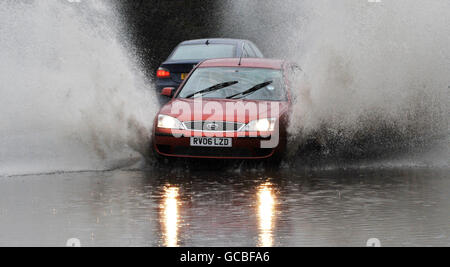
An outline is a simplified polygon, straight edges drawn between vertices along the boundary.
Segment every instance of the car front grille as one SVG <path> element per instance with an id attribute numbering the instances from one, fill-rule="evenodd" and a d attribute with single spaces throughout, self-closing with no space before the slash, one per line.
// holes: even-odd
<path id="1" fill-rule="evenodd" d="M 242 123 L 229 122 L 225 122 L 205 121 L 193 121 L 191 122 L 185 122 L 183 123 L 187 130 L 201 131 L 212 132 L 233 132 L 238 131 L 246 125 Z"/>

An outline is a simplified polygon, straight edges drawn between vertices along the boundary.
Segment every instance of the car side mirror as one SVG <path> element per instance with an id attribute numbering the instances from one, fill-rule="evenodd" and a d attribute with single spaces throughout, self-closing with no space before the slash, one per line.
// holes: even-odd
<path id="1" fill-rule="evenodd" d="M 164 96 L 169 97 L 169 98 L 173 97 L 174 92 L 175 88 L 171 87 L 165 87 L 167 88 L 163 88 L 162 92 L 161 90 L 161 95 Z"/>

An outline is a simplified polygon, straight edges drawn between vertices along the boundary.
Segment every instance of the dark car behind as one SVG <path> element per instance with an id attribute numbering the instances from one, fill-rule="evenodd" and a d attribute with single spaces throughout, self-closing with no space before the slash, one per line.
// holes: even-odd
<path id="1" fill-rule="evenodd" d="M 236 58 L 240 57 L 249 58 L 262 58 L 264 57 L 260 50 L 251 42 L 247 40 L 231 39 L 201 39 L 195 40 L 185 41 L 179 44 L 173 51 L 166 61 L 162 63 L 160 67 L 157 71 L 156 80 L 156 86 L 158 93 L 162 91 L 163 88 L 171 87 L 176 88 L 180 85 L 190 72 L 197 64 L 206 59 L 225 58 Z"/>

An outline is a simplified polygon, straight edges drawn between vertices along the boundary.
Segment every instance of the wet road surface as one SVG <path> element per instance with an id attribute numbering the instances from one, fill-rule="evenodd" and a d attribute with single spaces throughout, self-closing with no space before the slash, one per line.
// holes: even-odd
<path id="1" fill-rule="evenodd" d="M 271 174 L 254 172 L 244 173 L 221 173 L 219 178 L 217 172 L 194 172 L 174 171 L 170 173 L 158 172 L 124 171 L 62 174 L 14 177 L 0 177 L 0 246 L 65 246 L 68 239 L 77 237 L 83 246 L 329 246 L 365 246 L 368 239 L 377 237 L 384 246 L 450 246 L 450 174 L 448 170 L 397 169 L 392 170 L 336 171 L 290 173 L 286 171 Z"/>

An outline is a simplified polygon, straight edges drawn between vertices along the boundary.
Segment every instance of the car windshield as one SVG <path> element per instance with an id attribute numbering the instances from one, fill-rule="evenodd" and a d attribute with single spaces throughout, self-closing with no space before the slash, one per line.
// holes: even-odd
<path id="1" fill-rule="evenodd" d="M 286 93 L 284 84 L 282 71 L 278 70 L 261 68 L 242 68 L 238 67 L 234 68 L 226 67 L 214 67 L 212 68 L 199 68 L 193 73 L 180 92 L 177 97 L 182 98 L 198 97 L 201 96 L 205 98 L 234 99 L 260 100 L 271 101 L 286 101 Z M 227 84 L 227 86 L 202 94 L 200 92 L 220 84 Z"/>
<path id="2" fill-rule="evenodd" d="M 224 58 L 231 58 L 235 56 L 235 46 L 226 44 L 210 44 L 208 45 L 204 44 L 199 45 L 185 45 L 179 46 L 169 59 L 172 60 L 184 60 L 201 59 Z"/>

